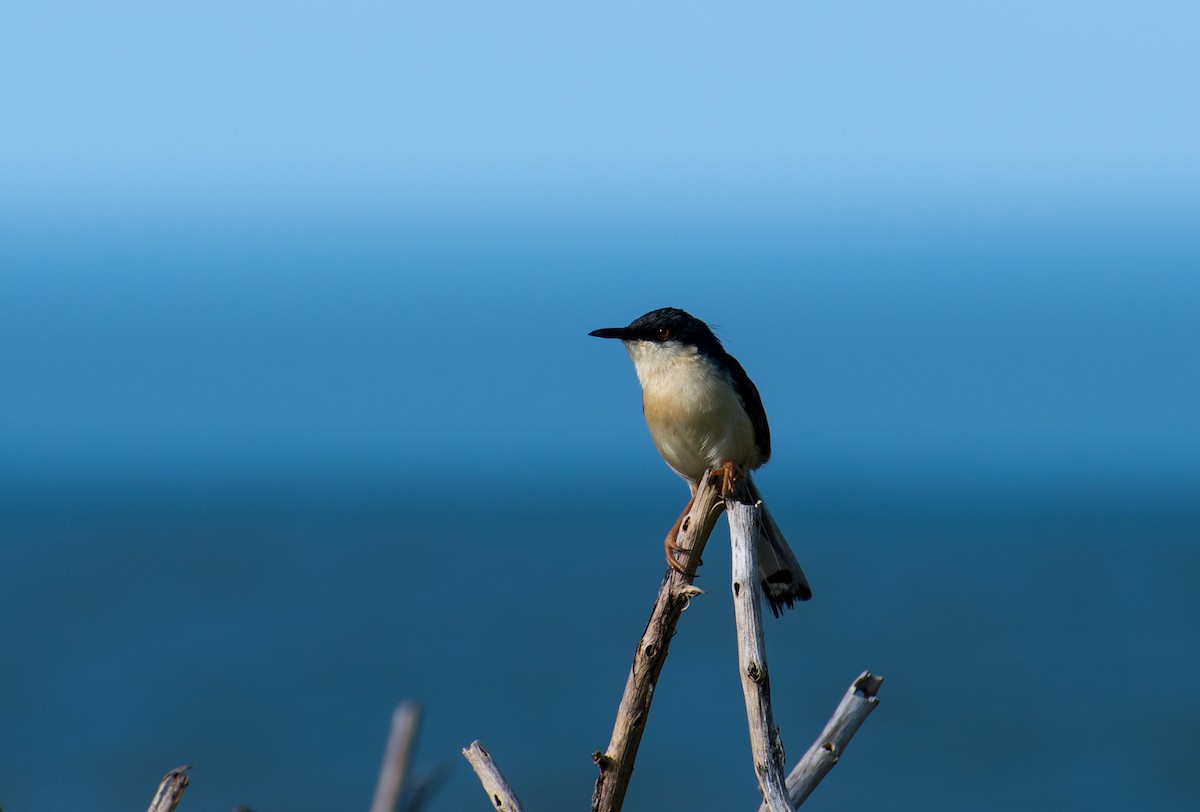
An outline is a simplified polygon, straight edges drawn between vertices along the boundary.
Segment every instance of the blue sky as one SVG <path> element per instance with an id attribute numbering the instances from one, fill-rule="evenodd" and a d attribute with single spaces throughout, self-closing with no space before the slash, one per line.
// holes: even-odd
<path id="1" fill-rule="evenodd" d="M 1197 479 L 1195 352 L 1199 194 L 1197 8 L 1187 3 L 682 4 L 176 4 L 6 4 L 0 12 L 1 213 L 6 359 L 10 477 L 144 480 L 280 468 L 377 479 L 408 454 L 456 470 L 494 470 L 523 450 L 560 467 L 618 463 L 647 451 L 628 364 L 583 335 L 667 303 L 717 323 L 767 396 L 781 449 L 826 463 L 784 474 L 820 481 L 976 476 L 1061 481 L 1063 465 L 1113 484 L 1139 472 L 1157 482 Z"/>
<path id="2" fill-rule="evenodd" d="M 1192 194 L 1197 180 L 1195 80 L 1200 61 L 1192 44 L 1200 13 L 1191 3 L 771 3 L 735 8 L 726 4 L 254 3 L 161 4 L 118 2 L 101 7 L 80 3 L 5 3 L 0 103 L 5 111 L 4 197 L 46 202 L 75 198 L 107 205 L 276 202 L 419 194 L 447 204 L 473 198 L 535 201 L 599 195 L 671 198 L 671 188 L 721 190 L 751 198 L 796 195 L 798 186 L 838 200 L 917 186 L 920 193 L 974 199 L 1006 191 L 1079 189 L 1094 193 Z"/>

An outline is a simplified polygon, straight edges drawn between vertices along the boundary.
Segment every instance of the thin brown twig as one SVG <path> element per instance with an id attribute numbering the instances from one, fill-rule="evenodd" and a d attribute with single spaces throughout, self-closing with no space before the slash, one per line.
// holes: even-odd
<path id="1" fill-rule="evenodd" d="M 720 495 L 720 480 L 706 474 L 697 490 L 691 510 L 681 523 L 676 543 L 683 552 L 683 572 L 669 568 L 663 580 L 645 630 L 636 649 L 608 748 L 592 755 L 600 771 L 592 798 L 592 812 L 619 812 L 623 804 L 644 730 L 655 687 L 679 619 L 691 598 L 701 593 L 692 583 L 703 549 L 724 505 Z"/>

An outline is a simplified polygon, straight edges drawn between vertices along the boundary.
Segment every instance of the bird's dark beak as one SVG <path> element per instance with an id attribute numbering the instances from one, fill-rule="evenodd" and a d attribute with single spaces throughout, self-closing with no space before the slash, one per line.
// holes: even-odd
<path id="1" fill-rule="evenodd" d="M 619 339 L 623 340 L 629 337 L 629 329 L 626 327 L 620 327 L 616 328 L 603 328 L 592 331 L 588 334 L 595 337 Z"/>

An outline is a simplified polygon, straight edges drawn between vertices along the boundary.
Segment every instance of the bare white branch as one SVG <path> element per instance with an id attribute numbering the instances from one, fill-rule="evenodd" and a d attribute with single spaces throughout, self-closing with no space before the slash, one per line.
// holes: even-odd
<path id="1" fill-rule="evenodd" d="M 149 807 L 147 812 L 174 812 L 181 799 L 184 791 L 189 783 L 187 772 L 191 765 L 184 765 L 171 771 L 164 776 Z"/>
<path id="2" fill-rule="evenodd" d="M 758 576 L 757 541 L 761 503 L 750 505 L 731 499 L 726 502 L 732 549 L 732 585 L 737 633 L 739 669 L 745 700 L 754 767 L 764 799 L 764 805 L 771 812 L 792 812 L 785 785 L 783 746 L 773 720 Z"/>
<path id="3" fill-rule="evenodd" d="M 852 738 L 865 719 L 878 705 L 877 693 L 884 678 L 864 671 L 851 685 L 818 738 L 788 775 L 787 786 L 790 804 L 798 808 L 808 797 L 819 783 L 838 762 Z M 768 812 L 765 804 L 760 807 L 760 812 Z"/>
<path id="4" fill-rule="evenodd" d="M 477 740 L 462 751 L 464 756 L 469 762 L 479 778 L 494 808 L 503 812 L 523 812 L 523 808 L 514 791 L 481 743 Z"/>

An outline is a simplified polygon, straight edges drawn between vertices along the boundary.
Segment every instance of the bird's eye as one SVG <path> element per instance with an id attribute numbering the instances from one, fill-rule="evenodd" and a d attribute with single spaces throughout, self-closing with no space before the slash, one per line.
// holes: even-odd
<path id="1" fill-rule="evenodd" d="M 665 340 L 671 337 L 672 333 L 671 329 L 667 327 L 658 328 L 657 335 L 660 340 Z"/>

